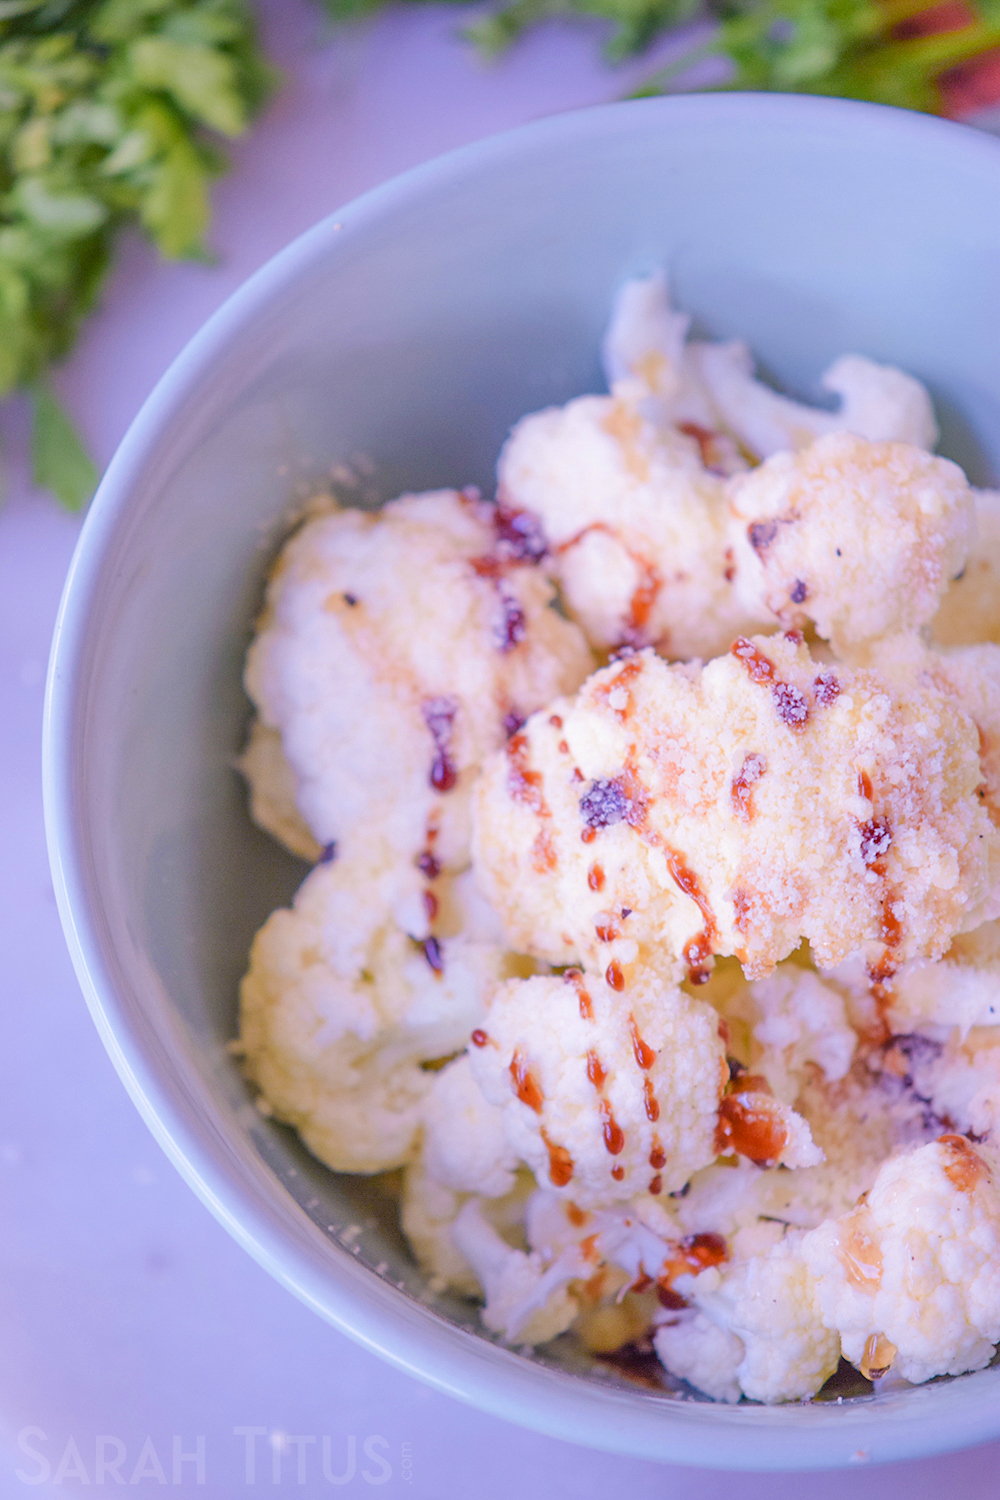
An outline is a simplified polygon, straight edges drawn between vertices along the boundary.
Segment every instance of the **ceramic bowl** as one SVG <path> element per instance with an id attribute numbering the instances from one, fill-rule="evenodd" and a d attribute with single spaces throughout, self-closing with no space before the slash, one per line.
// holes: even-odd
<path id="1" fill-rule="evenodd" d="M 73 958 L 96 1023 L 127 1088 L 168 1155 L 215 1214 L 258 1261 L 323 1317 L 410 1372 L 497 1414 L 571 1440 L 641 1456 L 735 1468 L 807 1468 L 923 1454 L 1000 1436 L 1000 1369 L 874 1397 L 772 1408 L 724 1405 L 643 1389 L 589 1363 L 563 1339 L 529 1358 L 490 1341 L 467 1302 L 430 1297 L 396 1227 L 394 1199 L 382 1180 L 333 1176 L 255 1108 L 227 1044 L 235 1033 L 237 989 L 252 933 L 276 905 L 287 902 L 306 870 L 251 825 L 233 763 L 249 713 L 240 682 L 242 656 L 281 519 L 298 493 L 363 454 L 371 498 L 444 485 L 478 484 L 489 493 L 496 454 L 510 424 L 523 413 L 601 387 L 597 348 L 614 292 L 624 278 L 665 265 L 678 301 L 710 336 L 742 336 L 786 390 L 815 398 L 819 373 L 844 350 L 896 363 L 928 382 L 942 419 L 942 448 L 981 483 L 1000 470 L 1000 142 L 934 119 L 842 101 L 711 94 L 631 103 L 556 117 L 446 156 L 374 191 L 304 235 L 257 273 L 207 324 L 160 381 L 113 459 L 84 527 L 59 615 L 49 680 L 45 740 L 46 817 L 57 895 Z"/>

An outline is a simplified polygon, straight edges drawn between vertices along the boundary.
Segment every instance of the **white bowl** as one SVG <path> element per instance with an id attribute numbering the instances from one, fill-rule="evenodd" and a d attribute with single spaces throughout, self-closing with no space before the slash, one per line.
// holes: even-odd
<path id="1" fill-rule="evenodd" d="M 249 281 L 193 340 L 148 399 L 108 470 L 83 531 L 59 616 L 49 680 L 45 737 L 46 819 L 64 930 L 96 1023 L 132 1097 L 173 1162 L 228 1229 L 274 1275 L 324 1317 L 407 1370 L 498 1414 L 568 1439 L 642 1456 L 734 1468 L 807 1468 L 924 1454 L 1000 1436 L 1000 1370 L 837 1404 L 729 1407 L 635 1388 L 557 1343 L 528 1359 L 489 1340 L 470 1305 L 452 1297 L 429 1304 L 378 1179 L 335 1177 L 310 1158 L 290 1131 L 261 1118 L 225 1045 L 235 1032 L 237 986 L 253 930 L 293 893 L 305 870 L 251 826 L 232 764 L 248 716 L 239 671 L 269 549 L 296 486 L 363 452 L 373 458 L 377 493 L 475 482 L 488 491 L 497 450 L 511 422 L 524 412 L 600 386 L 596 351 L 614 290 L 626 276 L 666 264 L 678 299 L 714 335 L 742 335 L 784 384 L 808 396 L 831 358 L 849 349 L 899 364 L 929 382 L 942 418 L 943 448 L 981 482 L 1000 467 L 1000 144 L 951 124 L 876 107 L 807 98 L 724 95 L 647 101 L 557 117 L 450 155 L 373 192 L 302 237 Z"/>

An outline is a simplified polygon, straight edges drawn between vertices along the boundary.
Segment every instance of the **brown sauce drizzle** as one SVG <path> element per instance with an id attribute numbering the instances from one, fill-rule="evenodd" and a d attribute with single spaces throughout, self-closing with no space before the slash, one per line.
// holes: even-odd
<path id="1" fill-rule="evenodd" d="M 604 888 L 605 882 L 605 874 L 602 866 L 596 862 L 590 866 L 588 873 L 588 885 L 591 890 L 598 892 Z"/>
<path id="2" fill-rule="evenodd" d="M 451 757 L 450 746 L 454 720 L 458 710 L 458 701 L 450 697 L 441 696 L 423 701 L 422 714 L 435 746 L 435 752 L 430 773 L 430 783 L 435 790 L 445 792 L 452 790 L 456 784 L 458 777 L 457 769 Z"/>
<path id="3" fill-rule="evenodd" d="M 746 934 L 749 924 L 749 919 L 754 900 L 753 893 L 741 887 L 733 890 L 732 899 L 734 911 L 734 925 L 741 933 Z"/>
<path id="4" fill-rule="evenodd" d="M 570 1222 L 576 1227 L 583 1227 L 588 1221 L 590 1217 L 589 1213 L 581 1208 L 575 1203 L 571 1201 L 565 1204 L 565 1213 Z"/>
<path id="5" fill-rule="evenodd" d="M 731 582 L 735 579 L 737 570 L 734 564 L 734 555 L 732 547 L 727 547 L 724 554 L 726 563 L 723 574 L 725 581 Z"/>
<path id="6" fill-rule="evenodd" d="M 623 624 L 623 637 L 619 645 L 636 647 L 649 644 L 645 631 L 663 583 L 662 575 L 653 563 L 630 547 L 616 529 L 607 522 L 595 522 L 586 526 L 558 546 L 557 553 L 561 555 L 580 543 L 588 535 L 596 532 L 609 536 L 628 555 L 639 575 L 639 581 L 631 596 L 628 613 Z"/>
<path id="7" fill-rule="evenodd" d="M 898 1352 L 897 1348 L 882 1332 L 868 1336 L 858 1369 L 866 1379 L 876 1380 L 885 1375 L 892 1364 Z"/>
<path id="8" fill-rule="evenodd" d="M 649 1164 L 656 1170 L 662 1169 L 666 1163 L 666 1155 L 657 1136 L 654 1135 L 649 1160 Z"/>
<path id="9" fill-rule="evenodd" d="M 639 562 L 633 556 L 633 560 L 640 569 L 640 581 L 631 595 L 628 615 L 624 624 L 622 644 L 637 646 L 647 644 L 647 627 L 663 583 L 662 575 L 654 565 L 646 561 Z"/>
<path id="10" fill-rule="evenodd" d="M 886 872 L 886 857 L 892 842 L 892 831 L 888 820 L 883 814 L 872 818 L 859 826 L 861 855 L 865 866 L 883 877 Z"/>
<path id="11" fill-rule="evenodd" d="M 548 721 L 550 726 L 556 729 L 561 729 L 563 726 L 563 720 L 559 715 L 551 714 Z"/>
<path id="12" fill-rule="evenodd" d="M 596 1053 L 592 1049 L 587 1051 L 587 1077 L 596 1089 L 601 1089 L 608 1076 Z"/>
<path id="13" fill-rule="evenodd" d="M 771 1167 L 777 1163 L 787 1142 L 787 1132 L 783 1119 L 780 1105 L 766 1093 L 742 1092 L 724 1096 L 720 1101 L 719 1118 L 715 1140 L 715 1149 L 718 1154 L 727 1154 L 734 1151 L 748 1158 L 760 1167 Z"/>
<path id="14" fill-rule="evenodd" d="M 629 655 L 614 678 L 602 684 L 596 694 L 606 701 L 611 693 L 618 689 L 626 689 L 628 693 L 628 700 L 624 706 L 612 710 L 620 722 L 625 722 L 631 709 L 631 693 L 628 686 L 643 671 L 644 659 L 641 655 Z"/>
<path id="15" fill-rule="evenodd" d="M 747 535 L 751 546 L 759 554 L 765 551 L 778 534 L 778 522 L 773 520 L 750 523 L 747 529 Z"/>
<path id="16" fill-rule="evenodd" d="M 841 690 L 839 681 L 834 671 L 825 667 L 814 679 L 813 688 L 816 700 L 822 707 L 830 706 L 840 694 Z"/>
<path id="17" fill-rule="evenodd" d="M 500 605 L 501 615 L 495 631 L 497 641 L 501 653 L 506 654 L 516 648 L 525 637 L 527 628 L 525 614 L 515 595 L 498 579 L 495 584 Z"/>
<path id="18" fill-rule="evenodd" d="M 660 1107 L 654 1093 L 651 1080 L 647 1076 L 644 1080 L 644 1101 L 647 1118 L 654 1123 L 659 1119 Z"/>
<path id="19" fill-rule="evenodd" d="M 857 776 L 858 795 L 863 798 L 870 801 L 873 799 L 873 787 L 870 776 L 866 770 L 860 769 Z"/>
<path id="20" fill-rule="evenodd" d="M 590 843 L 597 830 L 612 826 L 624 821 L 637 830 L 645 820 L 648 807 L 648 796 L 644 787 L 630 768 L 626 769 L 615 778 L 595 780 L 590 788 L 579 800 L 579 809 L 586 826 L 584 841 Z"/>
<path id="21" fill-rule="evenodd" d="M 714 951 L 714 944 L 718 935 L 713 911 L 696 875 L 686 863 L 682 855 L 672 850 L 667 853 L 668 868 L 675 883 L 681 891 L 698 905 L 704 924 L 703 930 L 690 939 L 684 950 L 684 957 L 688 967 L 688 980 L 695 984 L 705 983 L 711 974 L 705 964 Z"/>
<path id="22" fill-rule="evenodd" d="M 682 1274 L 697 1274 L 704 1270 L 721 1264 L 728 1260 L 729 1254 L 725 1239 L 717 1233 L 709 1232 L 687 1236 L 673 1246 L 660 1271 L 657 1281 L 659 1299 L 664 1307 L 678 1307 L 677 1301 L 667 1299 L 666 1294 L 675 1299 L 680 1295 L 673 1291 L 672 1282 Z M 685 1305 L 684 1299 L 680 1298 L 681 1305 Z"/>
<path id="23" fill-rule="evenodd" d="M 618 1181 L 623 1180 L 625 1174 L 624 1169 L 621 1165 L 616 1165 L 611 1169 L 611 1174 L 614 1179 Z"/>
<path id="24" fill-rule="evenodd" d="M 482 1028 L 476 1028 L 471 1034 L 471 1040 L 476 1047 L 483 1048 L 488 1044 L 489 1040 L 488 1034 Z"/>
<path id="25" fill-rule="evenodd" d="M 741 636 L 736 640 L 731 648 L 731 653 L 742 661 L 752 681 L 757 684 L 770 686 L 779 719 L 788 727 L 796 731 L 801 731 L 809 719 L 809 704 L 804 695 L 795 687 L 776 678 L 774 665 L 770 658 L 750 640 Z"/>
<path id="26" fill-rule="evenodd" d="M 657 1299 L 666 1310 L 679 1311 L 688 1307 L 688 1301 L 679 1293 L 674 1291 L 672 1287 L 658 1283 L 656 1289 Z"/>
<path id="27" fill-rule="evenodd" d="M 541 520 L 536 514 L 530 511 L 513 509 L 500 500 L 493 509 L 493 523 L 497 541 L 496 550 L 504 560 L 515 563 L 536 563 L 546 554 L 548 547 Z"/>
<path id="28" fill-rule="evenodd" d="M 758 684 L 771 683 L 776 679 L 773 662 L 750 640 L 741 636 L 732 644 L 731 653 L 742 661 L 752 681 Z"/>
<path id="29" fill-rule="evenodd" d="M 659 1195 L 662 1191 L 663 1183 L 661 1175 L 657 1174 L 649 1181 L 648 1190 L 651 1195 Z"/>
<path id="30" fill-rule="evenodd" d="M 987 1165 L 964 1136 L 949 1133 L 939 1137 L 938 1143 L 946 1157 L 942 1164 L 945 1175 L 957 1190 L 971 1193 L 978 1183 L 989 1176 Z"/>
<path id="31" fill-rule="evenodd" d="M 621 936 L 620 930 L 610 921 L 607 922 L 595 924 L 595 930 L 598 940 L 602 942 L 609 943 L 614 941 Z"/>
<path id="32" fill-rule="evenodd" d="M 542 1090 L 535 1077 L 528 1069 L 520 1049 L 515 1049 L 509 1068 L 518 1099 L 538 1114 L 542 1113 L 544 1097 Z"/>
<path id="33" fill-rule="evenodd" d="M 694 422 L 682 422 L 677 424 L 678 430 L 694 439 L 698 446 L 701 463 L 709 472 L 724 476 L 727 471 L 718 445 L 721 434 Z"/>
<path id="34" fill-rule="evenodd" d="M 594 1016 L 592 1001 L 590 995 L 585 986 L 582 973 L 579 969 L 567 969 L 563 975 L 564 981 L 573 985 L 577 994 L 581 1018 L 588 1020 L 593 1020 Z"/>
<path id="35" fill-rule="evenodd" d="M 838 1255 L 843 1265 L 849 1282 L 865 1291 L 874 1291 L 882 1275 L 882 1258 L 874 1222 L 870 1212 L 862 1202 L 845 1221 L 838 1234 Z"/>
<path id="36" fill-rule="evenodd" d="M 746 822 L 751 821 L 754 815 L 753 796 L 753 788 L 766 772 L 767 768 L 766 758 L 761 754 L 752 751 L 744 759 L 741 769 L 732 782 L 731 797 L 735 813 L 740 820 Z"/>
<path id="37" fill-rule="evenodd" d="M 603 1136 L 606 1148 L 611 1155 L 618 1155 L 623 1150 L 625 1142 L 624 1133 L 614 1117 L 610 1103 L 603 1097 L 600 1104 L 603 1121 Z"/>
<path id="38" fill-rule="evenodd" d="M 529 808 L 543 823 L 534 842 L 532 858 L 535 871 L 541 875 L 554 870 L 557 862 L 551 831 L 547 824 L 552 815 L 542 792 L 542 773 L 529 766 L 529 742 L 526 735 L 518 733 L 506 744 L 509 765 L 508 788 L 511 797 Z"/>
<path id="39" fill-rule="evenodd" d="M 772 686 L 772 694 L 779 719 L 788 727 L 797 732 L 803 730 L 809 718 L 809 702 L 800 691 L 789 683 L 777 682 Z"/>
<path id="40" fill-rule="evenodd" d="M 619 964 L 617 960 L 612 960 L 607 969 L 605 977 L 609 986 L 616 991 L 622 991 L 625 986 L 625 981 Z"/>
<path id="41" fill-rule="evenodd" d="M 642 1070 L 647 1071 L 652 1067 L 657 1054 L 639 1035 L 634 1015 L 630 1013 L 629 1018 L 629 1028 L 634 1054 L 637 1064 Z"/>
<path id="42" fill-rule="evenodd" d="M 541 1135 L 549 1156 L 549 1177 L 554 1186 L 559 1187 L 566 1186 L 572 1178 L 574 1169 L 574 1164 L 569 1152 L 564 1146 L 553 1143 L 543 1128 Z"/>

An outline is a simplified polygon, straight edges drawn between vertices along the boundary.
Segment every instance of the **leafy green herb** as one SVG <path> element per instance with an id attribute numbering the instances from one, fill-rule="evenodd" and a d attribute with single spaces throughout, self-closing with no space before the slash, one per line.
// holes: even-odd
<path id="1" fill-rule="evenodd" d="M 729 79 L 719 87 L 839 95 L 940 113 L 947 109 L 948 72 L 1000 46 L 1000 0 L 506 0 L 465 30 L 484 56 L 495 58 L 532 26 L 554 16 L 597 18 L 611 24 L 604 51 L 611 62 L 638 53 L 673 27 L 697 17 L 717 22 L 713 35 L 652 76 L 637 93 L 644 95 L 663 93 L 675 87 L 695 63 L 711 55 L 729 61 Z M 330 15 L 341 20 L 378 7 L 379 0 L 323 0 Z"/>
<path id="2" fill-rule="evenodd" d="M 139 222 L 167 257 L 200 255 L 209 215 L 208 185 L 224 164 L 211 135 L 238 136 L 266 95 L 273 77 L 258 52 L 247 0 L 0 0 L 0 396 L 18 387 L 31 390 L 34 413 L 33 456 L 35 478 L 73 509 L 85 501 L 96 476 L 71 425 L 42 379 L 49 367 L 68 353 L 104 282 L 115 234 L 127 222 Z"/>
<path id="3" fill-rule="evenodd" d="M 46 385 L 38 384 L 31 391 L 33 410 L 32 445 L 32 475 L 35 485 L 49 490 L 60 499 L 68 510 L 79 510 L 87 503 L 93 493 L 98 477 L 96 468 L 63 408 Z"/>

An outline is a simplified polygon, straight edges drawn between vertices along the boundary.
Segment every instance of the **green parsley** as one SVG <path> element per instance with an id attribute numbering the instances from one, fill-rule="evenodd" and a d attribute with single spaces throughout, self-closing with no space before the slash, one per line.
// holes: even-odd
<path id="1" fill-rule="evenodd" d="M 465 31 L 484 57 L 495 58 L 535 24 L 555 16 L 599 19 L 606 23 L 605 55 L 613 62 L 640 52 L 671 28 L 696 19 L 716 21 L 713 36 L 649 79 L 638 94 L 661 94 L 676 86 L 694 63 L 713 55 L 729 61 L 727 88 L 838 95 L 940 113 L 947 103 L 941 85 L 950 70 L 1000 46 L 1000 0 L 966 0 L 967 17 L 941 18 L 951 28 L 925 35 L 919 19 L 942 7 L 942 0 L 510 0 L 492 8 Z M 379 7 L 380 0 L 323 0 L 330 15 L 344 20 Z"/>
<path id="2" fill-rule="evenodd" d="M 75 510 L 88 500 L 97 475 L 70 422 L 45 382 L 48 369 L 70 351 L 85 315 L 93 308 L 109 266 L 115 232 L 129 222 L 140 224 L 167 257 L 205 255 L 203 238 L 209 219 L 208 185 L 225 163 L 212 137 L 240 135 L 266 95 L 273 77 L 257 51 L 249 6 L 242 0 L 0 0 L 0 395 L 23 388 L 31 395 L 33 414 L 32 454 L 35 480 Z"/>

